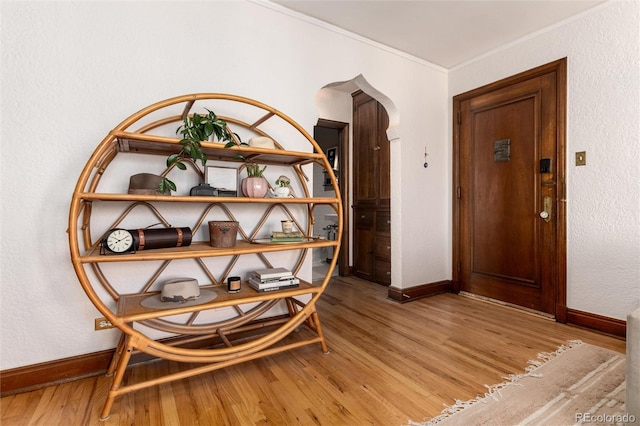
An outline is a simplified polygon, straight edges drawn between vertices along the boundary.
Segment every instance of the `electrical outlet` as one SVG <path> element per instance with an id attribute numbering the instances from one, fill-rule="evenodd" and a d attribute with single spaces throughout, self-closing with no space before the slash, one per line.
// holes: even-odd
<path id="1" fill-rule="evenodd" d="M 103 317 L 101 318 L 96 318 L 94 323 L 94 327 L 96 331 L 114 328 L 114 326 L 110 321 Z"/>

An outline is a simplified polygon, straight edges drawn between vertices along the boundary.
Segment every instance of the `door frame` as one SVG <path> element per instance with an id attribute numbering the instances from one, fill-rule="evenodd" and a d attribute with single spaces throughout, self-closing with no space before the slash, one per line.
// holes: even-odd
<path id="1" fill-rule="evenodd" d="M 556 259 L 555 318 L 557 322 L 567 323 L 566 260 L 566 143 L 567 57 L 555 61 L 495 82 L 488 84 L 453 97 L 452 119 L 453 131 L 453 150 L 452 239 L 452 288 L 455 293 L 460 292 L 461 250 L 461 239 L 460 190 L 461 186 L 460 177 L 460 105 L 463 101 L 520 83 L 552 72 L 556 72 L 556 90 L 557 98 L 556 123 L 557 189 L 558 199 L 555 206 L 557 212 Z"/>
<path id="2" fill-rule="evenodd" d="M 316 126 L 334 129 L 338 130 L 339 134 L 338 155 L 340 166 L 338 170 L 338 186 L 340 190 L 341 199 L 343 207 L 349 206 L 349 167 L 350 163 L 349 138 L 349 123 L 319 118 L 317 122 Z M 349 262 L 349 256 L 350 228 L 349 223 L 350 209 L 343 208 L 343 220 L 342 235 L 338 259 L 338 272 L 340 276 L 346 276 L 351 275 L 351 270 Z"/>

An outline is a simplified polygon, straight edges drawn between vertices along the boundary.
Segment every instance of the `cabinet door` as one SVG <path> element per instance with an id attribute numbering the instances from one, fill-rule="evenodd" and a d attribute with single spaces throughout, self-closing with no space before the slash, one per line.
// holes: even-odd
<path id="1" fill-rule="evenodd" d="M 390 146 L 386 133 L 389 121 L 388 115 L 381 104 L 363 92 L 353 94 L 353 127 L 354 208 L 355 227 L 354 238 L 354 275 L 389 286 L 391 278 L 390 239 Z"/>
<path id="2" fill-rule="evenodd" d="M 375 266 L 375 274 L 374 281 L 381 284 L 386 285 L 391 285 L 391 262 L 387 261 L 376 259 Z"/>
<path id="3" fill-rule="evenodd" d="M 378 209 L 376 213 L 376 233 L 386 236 L 390 236 L 391 228 L 391 218 L 390 211 Z"/>
<path id="4" fill-rule="evenodd" d="M 354 210 L 354 275 L 367 280 L 373 281 L 375 272 L 375 253 L 376 235 L 374 222 L 375 220 L 375 211 L 372 209 L 363 209 L 359 208 Z"/>
<path id="5" fill-rule="evenodd" d="M 353 114 L 354 132 L 353 137 L 354 141 L 353 146 L 354 154 L 353 158 L 354 176 L 354 204 L 358 206 L 377 204 L 378 192 L 378 178 L 379 172 L 376 152 L 375 148 L 378 144 L 378 117 L 377 102 L 364 93 L 354 95 L 353 102 L 354 107 Z"/>
<path id="6" fill-rule="evenodd" d="M 379 233 L 376 236 L 375 261 L 375 275 L 374 280 L 379 283 L 386 285 L 390 285 L 391 281 L 391 238 L 388 236 L 384 236 Z M 380 222 L 380 216 L 378 216 L 377 222 Z"/>
<path id="7" fill-rule="evenodd" d="M 389 236 L 382 236 L 378 234 L 376 237 L 375 250 L 376 259 L 380 260 L 389 261 L 390 263 L 391 257 L 391 240 Z"/>

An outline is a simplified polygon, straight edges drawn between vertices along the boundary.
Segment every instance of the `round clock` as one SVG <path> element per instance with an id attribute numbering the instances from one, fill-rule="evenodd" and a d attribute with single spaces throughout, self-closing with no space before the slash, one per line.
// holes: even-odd
<path id="1" fill-rule="evenodd" d="M 114 253 L 127 253 L 135 250 L 135 240 L 133 234 L 128 230 L 116 228 L 108 231 L 105 235 L 102 241 L 102 247 Z"/>

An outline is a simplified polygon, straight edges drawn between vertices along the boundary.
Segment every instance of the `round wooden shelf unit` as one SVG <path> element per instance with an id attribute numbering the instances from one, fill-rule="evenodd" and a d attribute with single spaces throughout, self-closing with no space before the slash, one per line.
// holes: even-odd
<path id="1" fill-rule="evenodd" d="M 327 348 L 316 309 L 316 302 L 326 288 L 338 257 L 342 224 L 342 207 L 337 181 L 321 148 L 301 126 L 279 111 L 252 99 L 226 94 L 202 93 L 181 96 L 158 102 L 130 116 L 111 131 L 96 148 L 80 175 L 71 200 L 68 229 L 71 260 L 81 285 L 91 302 L 122 334 L 108 371 L 114 378 L 101 415 L 102 420 L 107 419 L 116 397 L 125 393 L 210 371 L 309 344 L 319 343 L 326 353 Z M 180 151 L 180 139 L 172 136 L 184 117 L 193 112 L 204 112 L 205 108 L 213 110 L 226 121 L 231 132 L 248 136 L 267 136 L 274 140 L 275 149 L 256 148 L 238 145 L 228 148 L 217 142 L 202 142 L 202 148 L 209 161 L 222 162 L 241 171 L 244 166 L 239 156 L 257 163 L 291 170 L 302 193 L 296 198 L 264 198 L 127 194 L 125 190 L 128 180 L 114 164 L 117 157 L 137 154 L 141 164 L 159 161 L 164 164 L 164 157 Z M 147 250 L 119 255 L 110 255 L 100 252 L 100 241 L 107 230 L 136 220 L 142 210 L 166 227 L 171 227 L 167 217 L 177 206 L 191 212 L 194 241 L 190 246 Z M 333 248 L 335 254 L 321 283 L 300 280 L 299 287 L 269 292 L 257 292 L 245 284 L 239 293 L 229 294 L 224 284 L 228 276 L 241 275 L 239 259 L 250 257 L 254 269 L 274 267 L 269 255 L 288 252 L 292 265 L 284 265 L 297 275 L 311 249 Z M 169 309 L 152 309 L 141 305 L 141 301 L 158 293 L 158 285 L 178 268 L 183 268 L 186 275 L 196 271 L 210 281 L 200 287 L 216 293 L 215 299 L 196 305 L 173 307 Z M 131 356 L 137 350 L 159 358 L 203 365 L 162 377 L 123 386 L 122 381 Z M 206 220 L 216 213 L 226 220 L 236 220 L 237 210 L 242 214 L 237 245 L 230 248 L 212 248 L 207 241 L 197 241 L 198 230 L 207 226 Z M 264 232 L 277 214 L 293 221 L 297 229 L 305 235 L 303 241 L 287 244 L 264 244 Z M 338 217 L 337 241 L 314 238 L 312 234 L 315 206 L 329 206 Z M 335 194 L 330 197 L 315 197 L 308 191 L 304 165 L 320 165 L 331 178 Z M 121 283 L 122 269 L 133 262 L 144 262 L 146 272 L 134 273 L 128 283 Z M 304 323 L 311 331 L 306 337 L 289 335 Z M 288 314 L 268 315 L 278 304 L 284 305 Z M 114 180 L 122 185 L 122 194 L 100 188 L 112 188 Z M 202 182 L 205 173 L 194 163 L 193 168 Z M 162 339 L 150 335 L 152 330 L 170 335 Z M 301 144 L 292 138 L 306 141 L 309 151 L 300 151 Z M 194 262 L 187 268 L 179 262 Z M 293 144 L 295 151 L 284 148 Z M 121 215 L 113 212 L 118 209 L 123 209 Z M 234 335 L 243 337 L 234 342 Z M 170 167 L 161 174 L 172 172 Z"/>

